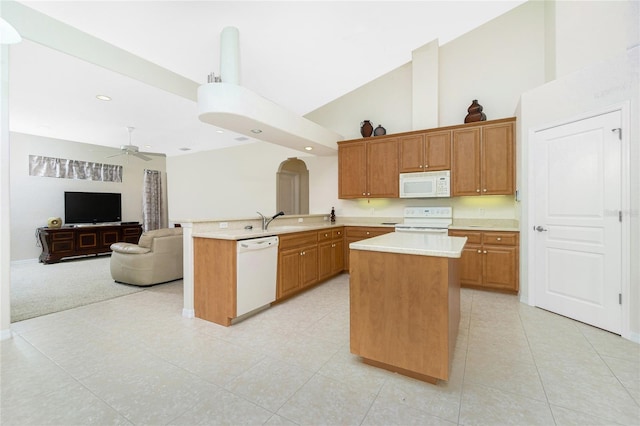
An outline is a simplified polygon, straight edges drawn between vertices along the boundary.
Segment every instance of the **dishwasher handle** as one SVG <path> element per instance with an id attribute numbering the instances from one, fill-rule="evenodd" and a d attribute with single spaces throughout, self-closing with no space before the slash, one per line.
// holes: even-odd
<path id="1" fill-rule="evenodd" d="M 260 238 L 255 239 L 245 240 L 238 241 L 237 250 L 240 251 L 247 251 L 260 250 L 278 246 L 279 238 L 276 236 L 272 237 Z"/>

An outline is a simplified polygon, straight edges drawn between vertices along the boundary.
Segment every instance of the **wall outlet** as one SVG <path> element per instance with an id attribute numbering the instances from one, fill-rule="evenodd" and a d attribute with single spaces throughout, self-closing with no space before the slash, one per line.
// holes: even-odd
<path id="1" fill-rule="evenodd" d="M 219 227 L 220 229 L 224 229 L 228 228 L 228 222 L 221 222 L 219 223 Z"/>
<path id="2" fill-rule="evenodd" d="M 298 222 L 301 223 L 305 220 L 302 218 L 298 218 Z"/>

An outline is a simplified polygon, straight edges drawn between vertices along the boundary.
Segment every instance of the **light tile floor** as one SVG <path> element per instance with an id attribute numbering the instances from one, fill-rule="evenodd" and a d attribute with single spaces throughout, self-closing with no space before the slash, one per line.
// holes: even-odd
<path id="1" fill-rule="evenodd" d="M 640 424 L 640 345 L 619 337 L 554 314 L 519 303 L 515 296 L 469 290 L 462 290 L 462 316 L 450 382 L 431 385 L 362 364 L 349 350 L 348 278 L 345 274 L 231 327 L 181 317 L 182 299 L 181 283 L 156 286 L 139 293 L 13 324 L 14 338 L 1 343 L 1 425 L 79 425 L 96 424 L 195 425 L 199 424 L 400 425 L 454 424 L 583 425 Z"/>

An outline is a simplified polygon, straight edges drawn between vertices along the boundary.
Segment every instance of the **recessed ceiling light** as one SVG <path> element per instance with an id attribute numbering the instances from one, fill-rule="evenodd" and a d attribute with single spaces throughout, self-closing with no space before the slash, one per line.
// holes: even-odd
<path id="1" fill-rule="evenodd" d="M 179 148 L 179 150 L 184 151 L 189 151 L 192 149 L 187 147 L 181 147 L 183 148 Z"/>
<path id="2" fill-rule="evenodd" d="M 103 101 L 108 101 L 112 100 L 112 98 L 106 95 L 96 95 L 96 98 Z"/>
<path id="3" fill-rule="evenodd" d="M 260 129 L 252 129 L 251 131 L 252 133 L 257 134 L 262 133 L 262 130 Z"/>
<path id="4" fill-rule="evenodd" d="M 306 146 L 304 149 L 308 151 L 314 150 L 313 149 L 313 147 L 309 146 Z"/>
<path id="5" fill-rule="evenodd" d="M 150 148 L 153 146 L 151 145 L 144 145 L 145 148 Z"/>

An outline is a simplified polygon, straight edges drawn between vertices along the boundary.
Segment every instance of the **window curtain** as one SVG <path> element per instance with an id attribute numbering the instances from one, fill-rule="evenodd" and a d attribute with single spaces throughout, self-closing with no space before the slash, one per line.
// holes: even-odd
<path id="1" fill-rule="evenodd" d="M 29 176 L 49 177 L 98 181 L 111 182 L 122 182 L 122 166 L 58 158 L 30 155 L 29 158 Z"/>
<path id="2" fill-rule="evenodd" d="M 163 201 L 162 176 L 160 171 L 144 169 L 143 182 L 143 228 L 145 232 L 157 229 L 168 227 L 167 221 L 163 211 Z"/>

